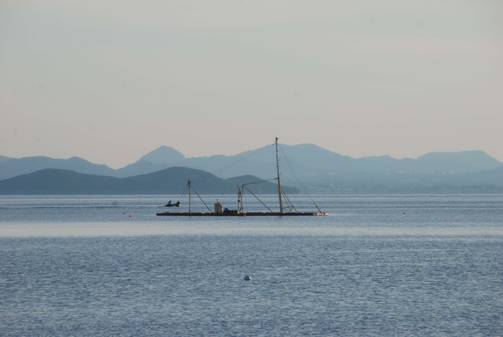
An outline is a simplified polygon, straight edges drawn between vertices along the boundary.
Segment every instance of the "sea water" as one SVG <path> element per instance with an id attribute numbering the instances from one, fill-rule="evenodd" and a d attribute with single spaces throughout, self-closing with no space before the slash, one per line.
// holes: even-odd
<path id="1" fill-rule="evenodd" d="M 0 196 L 0 336 L 503 336 L 503 195 L 318 195 L 312 197 L 329 215 L 325 217 L 203 218 L 155 217 L 168 200 L 182 200 L 182 211 L 187 205 L 183 196 Z M 208 207 L 218 198 L 227 208 L 236 208 L 233 196 L 203 196 Z M 297 195 L 290 200 L 300 210 L 312 209 L 311 196 Z M 262 205 L 247 195 L 245 209 L 260 210 Z M 272 208 L 278 202 L 274 196 L 260 196 Z M 193 199 L 193 210 L 207 209 L 198 199 Z"/>

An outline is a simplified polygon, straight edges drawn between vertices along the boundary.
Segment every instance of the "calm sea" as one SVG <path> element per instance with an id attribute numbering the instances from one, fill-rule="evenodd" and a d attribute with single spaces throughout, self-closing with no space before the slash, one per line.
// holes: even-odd
<path id="1" fill-rule="evenodd" d="M 185 200 L 178 196 L 40 196 L 0 197 L 0 336 L 464 336 L 503 336 L 503 195 L 324 195 L 313 197 L 330 216 L 302 218 L 178 218 L 155 217 L 155 212 L 165 210 L 159 206 L 168 201 Z M 235 199 L 228 196 L 203 196 L 208 205 L 218 199 L 227 207 L 235 208 Z M 297 195 L 291 201 L 301 210 L 311 208 L 309 197 Z M 260 203 L 248 196 L 244 206 L 251 210 L 261 208 Z M 275 205 L 275 196 L 264 196 L 266 204 Z M 195 198 L 194 207 L 203 210 L 204 206 Z M 249 275 L 252 281 L 243 281 L 244 275 Z"/>

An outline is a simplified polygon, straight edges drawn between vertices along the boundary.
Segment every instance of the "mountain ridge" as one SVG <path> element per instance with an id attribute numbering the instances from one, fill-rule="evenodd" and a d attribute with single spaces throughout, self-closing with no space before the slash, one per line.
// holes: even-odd
<path id="1" fill-rule="evenodd" d="M 300 180 L 313 191 L 327 191 L 328 186 L 335 181 L 342 186 L 350 186 L 347 184 L 359 184 L 377 186 L 382 186 L 382 190 L 387 190 L 389 185 L 394 185 L 403 180 L 416 183 L 419 188 L 429 180 L 440 184 L 449 177 L 467 173 L 485 172 L 502 167 L 503 164 L 483 151 L 476 150 L 449 152 L 430 152 L 415 158 L 396 158 L 386 155 L 355 158 L 334 152 L 314 144 L 300 144 L 294 145 L 280 144 L 280 160 L 283 182 L 288 185 L 300 187 Z M 201 170 L 208 172 L 223 179 L 251 174 L 262 179 L 269 179 L 275 177 L 275 152 L 272 144 L 249 150 L 233 155 L 216 155 L 200 157 L 186 157 L 182 152 L 167 146 L 161 146 L 142 156 L 133 163 L 117 169 L 113 169 L 105 165 L 98 165 L 77 157 L 65 159 L 56 159 L 40 156 L 0 160 L 0 179 L 5 179 L 47 168 L 55 168 L 66 169 L 85 174 L 93 174 L 123 178 L 152 173 L 176 166 Z M 500 185 L 499 176 L 488 175 L 493 178 L 492 185 Z M 438 175 L 438 179 L 430 178 Z M 357 186 L 352 186 L 358 190 Z"/>
<path id="2" fill-rule="evenodd" d="M 154 150 L 149 152 L 141 157 L 138 161 L 145 161 L 149 162 L 153 164 L 170 164 L 172 165 L 177 163 L 186 159 L 185 155 L 181 152 L 171 147 L 163 145 Z"/>
<path id="3" fill-rule="evenodd" d="M 45 169 L 0 181 L 0 195 L 31 194 L 162 194 L 177 194 L 186 192 L 188 179 L 190 179 L 196 191 L 206 194 L 222 194 L 235 193 L 238 185 L 259 180 L 259 178 L 251 176 L 234 177 L 230 179 L 223 179 L 204 171 L 180 167 L 174 167 L 148 174 L 122 178 L 78 173 L 73 171 L 61 169 Z M 253 190 L 258 193 L 276 193 L 276 185 L 269 182 L 265 182 Z M 294 193 L 297 189 L 286 187 L 287 192 Z"/>
<path id="4" fill-rule="evenodd" d="M 0 162 L 0 179 L 5 179 L 20 175 L 29 173 L 48 168 L 55 168 L 73 170 L 78 172 L 87 174 L 110 175 L 114 175 L 115 170 L 103 164 L 97 164 L 75 156 L 65 159 L 59 159 L 43 156 L 29 156 L 31 157 L 13 158 Z"/>

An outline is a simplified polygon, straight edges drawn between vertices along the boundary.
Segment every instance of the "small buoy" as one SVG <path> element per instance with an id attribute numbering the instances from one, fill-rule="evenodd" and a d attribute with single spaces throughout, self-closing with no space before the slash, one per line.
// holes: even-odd
<path id="1" fill-rule="evenodd" d="M 252 278 L 248 275 L 245 275 L 243 279 L 246 281 L 250 281 L 251 279 Z"/>

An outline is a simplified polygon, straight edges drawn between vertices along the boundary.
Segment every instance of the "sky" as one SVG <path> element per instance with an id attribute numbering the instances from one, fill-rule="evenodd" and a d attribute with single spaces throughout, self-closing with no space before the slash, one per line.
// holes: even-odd
<path id="1" fill-rule="evenodd" d="M 357 157 L 387 154 L 397 157 L 414 157 L 430 151 L 454 151 L 480 149 L 503 161 L 503 1 L 499 0 L 204 0 L 154 0 L 138 1 L 116 0 L 1 0 L 0 5 L 0 155 L 12 156 L 45 155 L 61 158 L 76 156 L 117 167 L 130 163 L 145 153 L 163 144 L 174 147 L 189 156 L 236 153 L 271 143 L 276 135 L 286 144 L 314 143 L 336 152 Z"/>

